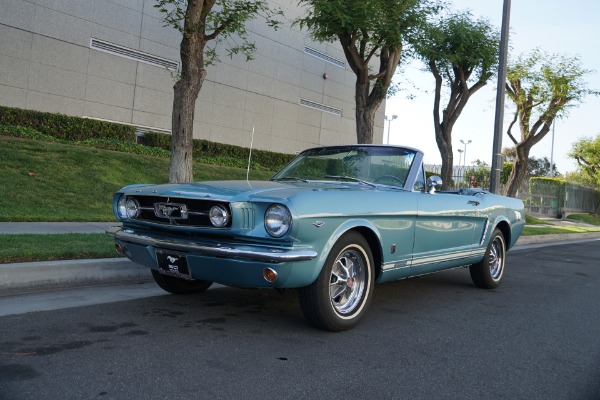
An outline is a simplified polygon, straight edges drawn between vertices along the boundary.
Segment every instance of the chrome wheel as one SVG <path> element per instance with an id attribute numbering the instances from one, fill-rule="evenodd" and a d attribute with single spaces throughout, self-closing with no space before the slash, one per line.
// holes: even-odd
<path id="1" fill-rule="evenodd" d="M 469 267 L 471 277 L 475 285 L 481 288 L 490 289 L 497 287 L 500 283 L 504 275 L 506 256 L 506 246 L 504 236 L 499 229 L 495 229 L 492 234 L 484 256 L 480 262 L 473 264 Z"/>
<path id="2" fill-rule="evenodd" d="M 360 304 L 365 287 L 366 275 L 366 267 L 365 265 L 366 255 L 362 249 L 350 246 L 341 252 L 333 265 L 330 280 L 329 291 L 331 303 L 336 311 L 340 314 L 344 315 L 352 312 Z"/>
<path id="3" fill-rule="evenodd" d="M 490 271 L 491 278 L 495 281 L 499 280 L 502 275 L 503 270 L 504 266 L 504 243 L 500 237 L 496 237 L 492 243 L 489 254 L 488 260 L 488 264 Z"/>
<path id="4" fill-rule="evenodd" d="M 364 315 L 369 305 L 372 296 L 374 281 L 374 262 L 369 243 L 360 233 L 351 230 L 341 237 L 332 248 L 317 279 L 310 285 L 303 287 L 298 290 L 300 305 L 305 316 L 310 323 L 322 329 L 330 331 L 339 331 L 349 329 L 355 326 Z"/>

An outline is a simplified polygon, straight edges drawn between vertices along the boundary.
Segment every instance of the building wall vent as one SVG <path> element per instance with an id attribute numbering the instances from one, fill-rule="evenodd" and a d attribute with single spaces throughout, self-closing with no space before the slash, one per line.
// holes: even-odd
<path id="1" fill-rule="evenodd" d="M 92 38 L 90 44 L 90 48 L 136 61 L 175 71 L 179 69 L 179 63 L 175 61 L 163 58 L 136 50 L 101 40 Z"/>
<path id="2" fill-rule="evenodd" d="M 344 69 L 346 68 L 346 63 L 343 61 L 339 59 L 330 56 L 317 50 L 307 46 L 304 47 L 304 52 L 315 57 Z"/>
<path id="3" fill-rule="evenodd" d="M 333 114 L 341 117 L 342 115 L 342 110 L 340 109 L 329 106 L 319 103 L 304 99 L 300 98 L 300 105 L 321 111 Z"/>

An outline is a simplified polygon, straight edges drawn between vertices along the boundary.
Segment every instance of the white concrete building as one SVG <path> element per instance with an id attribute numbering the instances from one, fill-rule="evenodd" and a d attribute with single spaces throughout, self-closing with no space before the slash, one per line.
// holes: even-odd
<path id="1" fill-rule="evenodd" d="M 153 7 L 155 0 L 0 0 L 0 105 L 115 121 L 151 130 L 170 131 L 174 77 L 179 64 L 180 32 L 163 26 L 162 15 Z M 249 22 L 250 39 L 258 46 L 254 61 L 246 62 L 242 56 L 221 56 L 221 62 L 208 69 L 208 75 L 197 102 L 194 137 L 224 143 L 249 147 L 253 125 L 255 129 L 254 146 L 259 149 L 291 153 L 313 146 L 356 142 L 354 92 L 355 76 L 348 66 L 338 43 L 324 44 L 315 42 L 290 21 L 303 14 L 295 0 L 270 0 L 273 7 L 282 7 L 287 22 L 276 32 L 259 19 Z M 383 141 L 383 105 L 379 111 L 375 142 Z"/>

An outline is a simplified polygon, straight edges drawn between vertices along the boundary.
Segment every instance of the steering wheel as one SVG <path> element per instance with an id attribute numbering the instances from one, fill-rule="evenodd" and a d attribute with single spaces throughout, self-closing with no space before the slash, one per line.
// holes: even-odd
<path id="1" fill-rule="evenodd" d="M 384 175 L 377 178 L 372 182 L 377 183 L 379 183 L 378 182 L 387 180 L 390 181 L 394 181 L 400 183 L 401 185 L 405 185 L 404 184 L 403 180 L 395 176 L 391 175 Z"/>

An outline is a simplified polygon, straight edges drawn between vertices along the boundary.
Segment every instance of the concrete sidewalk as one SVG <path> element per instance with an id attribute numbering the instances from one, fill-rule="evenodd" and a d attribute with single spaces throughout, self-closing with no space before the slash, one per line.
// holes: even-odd
<path id="1" fill-rule="evenodd" d="M 0 264 L 0 296 L 7 294 L 54 289 L 56 288 L 130 282 L 151 280 L 151 274 L 148 268 L 134 263 L 124 258 L 111 258 L 107 259 L 73 260 L 22 263 Z M 87 222 L 83 223 L 76 223 L 0 223 L 0 234 L 17 234 L 32 233 L 37 234 L 60 233 L 103 233 L 107 228 L 118 225 L 118 222 L 110 223 Z M 526 236 L 521 237 L 514 248 L 516 250 L 525 248 L 529 245 L 539 246 L 561 244 L 578 241 L 595 240 L 600 240 L 600 232 L 584 233 Z M 582 225 L 572 221 L 566 221 L 571 225 Z"/>

